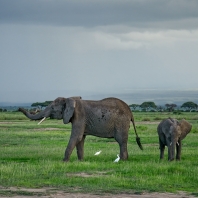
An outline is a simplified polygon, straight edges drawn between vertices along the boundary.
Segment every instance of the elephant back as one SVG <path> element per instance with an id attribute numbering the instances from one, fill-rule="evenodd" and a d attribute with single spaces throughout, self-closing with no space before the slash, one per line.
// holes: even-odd
<path id="1" fill-rule="evenodd" d="M 130 122 L 132 115 L 130 109 L 127 104 L 120 100 L 115 98 L 108 98 L 98 101 L 84 101 L 86 102 L 85 107 L 85 111 L 86 119 L 85 117 L 86 126 L 86 130 L 88 134 L 92 134 L 93 133 L 98 136 L 103 137 L 105 131 L 105 137 L 113 137 L 114 135 L 115 130 L 121 130 L 122 126 L 126 131 L 126 125 L 129 129 Z"/>

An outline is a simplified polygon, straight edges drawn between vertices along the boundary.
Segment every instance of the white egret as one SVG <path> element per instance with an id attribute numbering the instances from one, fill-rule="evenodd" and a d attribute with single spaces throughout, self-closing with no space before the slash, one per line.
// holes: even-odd
<path id="1" fill-rule="evenodd" d="M 101 149 L 100 151 L 97 152 L 93 155 L 99 155 L 101 153 Z"/>
<path id="2" fill-rule="evenodd" d="M 118 162 L 120 159 L 120 157 L 117 153 L 117 157 L 114 162 Z"/>

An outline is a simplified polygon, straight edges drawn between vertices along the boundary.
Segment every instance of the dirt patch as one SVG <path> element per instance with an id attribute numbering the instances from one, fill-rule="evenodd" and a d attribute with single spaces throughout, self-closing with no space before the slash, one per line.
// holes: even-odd
<path id="1" fill-rule="evenodd" d="M 103 176 L 104 177 L 107 172 L 95 172 L 94 174 L 90 174 L 82 172 L 80 173 L 68 173 L 67 176 L 70 177 L 82 177 L 86 178 L 91 177 L 98 177 Z"/>
<path id="2" fill-rule="evenodd" d="M 102 194 L 80 193 L 75 193 L 75 189 L 74 188 L 74 193 L 69 193 L 62 190 L 55 189 L 51 188 L 31 189 L 23 188 L 10 187 L 8 188 L 0 187 L 0 198 L 10 197 L 15 198 L 65 198 L 110 198 L 114 197 L 115 198 L 195 198 L 195 196 L 191 195 L 187 195 L 189 194 L 182 192 L 177 193 L 179 194 L 167 193 L 149 193 L 145 192 L 141 193 L 136 193 L 134 192 L 126 194 L 127 193 L 113 194 Z"/>
<path id="3" fill-rule="evenodd" d="M 59 130 L 63 130 L 65 129 L 55 128 L 39 128 L 35 129 L 32 130 L 36 131 L 48 131 Z"/>
<path id="4" fill-rule="evenodd" d="M 19 122 L 6 122 L 6 121 L 1 121 L 0 124 L 16 124 L 19 123 Z M 20 123 L 22 123 L 20 122 Z"/>

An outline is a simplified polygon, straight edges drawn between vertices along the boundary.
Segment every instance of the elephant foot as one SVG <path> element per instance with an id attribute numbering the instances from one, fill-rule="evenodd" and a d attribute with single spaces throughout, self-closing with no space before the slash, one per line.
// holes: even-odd
<path id="1" fill-rule="evenodd" d="M 78 161 L 83 161 L 85 159 L 82 157 L 78 157 Z"/>
<path id="2" fill-rule="evenodd" d="M 63 161 L 64 162 L 69 162 L 69 160 L 64 158 Z"/>
<path id="3" fill-rule="evenodd" d="M 129 159 L 127 158 L 120 158 L 121 161 L 127 161 Z"/>
<path id="4" fill-rule="evenodd" d="M 174 158 L 168 160 L 171 162 L 174 161 Z"/>

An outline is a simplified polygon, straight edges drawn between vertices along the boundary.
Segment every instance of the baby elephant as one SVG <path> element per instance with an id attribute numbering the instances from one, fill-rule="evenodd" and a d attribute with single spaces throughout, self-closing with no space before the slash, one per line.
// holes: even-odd
<path id="1" fill-rule="evenodd" d="M 179 122 L 178 120 L 170 118 L 169 118 L 161 121 L 157 128 L 158 133 L 159 137 L 160 153 L 160 159 L 163 159 L 164 157 L 164 150 L 166 145 L 168 148 L 168 160 L 170 161 L 174 160 L 175 156 L 175 146 L 176 148 L 176 160 L 180 160 L 181 156 L 181 146 L 182 146 L 181 142 L 191 130 L 192 126 L 190 123 L 183 119 Z"/>

